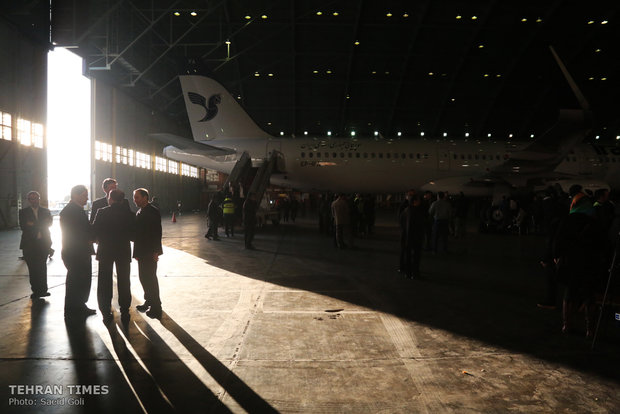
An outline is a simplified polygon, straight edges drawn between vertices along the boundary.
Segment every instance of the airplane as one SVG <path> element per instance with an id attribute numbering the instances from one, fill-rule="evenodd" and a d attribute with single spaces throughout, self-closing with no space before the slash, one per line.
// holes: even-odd
<path id="1" fill-rule="evenodd" d="M 195 75 L 179 76 L 194 141 L 170 134 L 150 134 L 167 145 L 163 152 L 168 158 L 229 174 L 244 151 L 250 155 L 253 165 L 260 165 L 275 152 L 279 157 L 278 165 L 270 178 L 270 184 L 303 191 L 317 191 L 373 193 L 397 193 L 412 188 L 477 196 L 490 196 L 495 200 L 517 188 L 540 189 L 559 184 L 566 193 L 570 186 L 577 183 L 587 189 L 620 188 L 620 147 L 581 143 L 589 131 L 589 107 L 569 76 L 565 73 L 582 106 L 582 110 L 561 110 L 558 122 L 538 139 L 530 142 L 492 142 L 479 140 L 399 139 L 308 137 L 281 138 L 272 136 L 260 129 L 230 93 L 214 79 Z"/>

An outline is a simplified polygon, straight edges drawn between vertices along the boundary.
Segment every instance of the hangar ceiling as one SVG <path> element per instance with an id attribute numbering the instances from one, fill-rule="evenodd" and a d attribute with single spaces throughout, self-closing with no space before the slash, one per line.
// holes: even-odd
<path id="1" fill-rule="evenodd" d="M 493 0 L 426 0 L 412 1 L 326 0 L 200 0 L 51 0 L 51 40 L 55 45 L 69 47 L 85 59 L 85 74 L 111 82 L 154 109 L 187 124 L 178 75 L 190 73 L 213 77 L 228 89 L 261 127 L 273 135 L 327 134 L 346 136 L 353 130 L 359 135 L 370 135 L 376 130 L 389 139 L 401 132 L 404 137 L 447 137 L 451 139 L 480 138 L 498 140 L 538 136 L 556 120 L 558 108 L 578 108 L 578 103 L 549 51 L 552 44 L 593 108 L 595 127 L 591 138 L 617 144 L 620 133 L 620 104 L 618 98 L 620 82 L 620 1 L 531 0 L 515 1 Z M 23 2 L 4 1 L 1 14 L 30 35 L 49 42 L 49 1 L 32 0 Z"/>

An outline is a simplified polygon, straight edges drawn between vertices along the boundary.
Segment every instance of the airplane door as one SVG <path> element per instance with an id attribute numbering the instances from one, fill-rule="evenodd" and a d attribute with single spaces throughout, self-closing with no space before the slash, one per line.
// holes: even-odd
<path id="1" fill-rule="evenodd" d="M 266 157 L 269 157 L 274 150 L 281 152 L 281 143 L 280 141 L 276 141 L 268 140 L 267 143 L 266 153 Z"/>
<path id="2" fill-rule="evenodd" d="M 450 153 L 451 155 L 450 147 L 446 145 L 438 145 L 437 150 L 437 169 L 441 171 L 446 171 L 450 169 Z"/>
<path id="3" fill-rule="evenodd" d="M 576 157 L 579 161 L 579 175 L 591 175 L 593 172 L 593 165 L 595 165 L 597 160 L 595 156 L 585 153 L 581 153 L 577 154 L 569 154 L 568 157 Z M 600 154 L 599 157 L 603 157 Z M 600 161 L 598 164 L 601 165 Z"/>

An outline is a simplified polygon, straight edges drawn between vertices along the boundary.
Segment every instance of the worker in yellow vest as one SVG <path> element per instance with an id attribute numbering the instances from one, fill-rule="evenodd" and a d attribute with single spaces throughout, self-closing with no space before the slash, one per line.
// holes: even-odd
<path id="1" fill-rule="evenodd" d="M 226 237 L 234 237 L 234 232 L 235 210 L 235 204 L 230 196 L 226 196 L 222 204 L 224 224 Z"/>

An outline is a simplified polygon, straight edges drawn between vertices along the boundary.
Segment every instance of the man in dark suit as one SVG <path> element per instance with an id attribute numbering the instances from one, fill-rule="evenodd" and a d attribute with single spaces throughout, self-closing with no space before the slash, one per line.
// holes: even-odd
<path id="1" fill-rule="evenodd" d="M 23 251 L 23 256 L 28 268 L 31 287 L 32 291 L 31 298 L 34 299 L 42 297 L 49 296 L 47 281 L 47 267 L 46 263 L 52 242 L 49 228 L 52 224 L 53 220 L 49 209 L 39 206 L 40 198 L 40 194 L 35 191 L 30 191 L 27 196 L 30 206 L 24 208 L 19 211 L 19 221 L 22 232 L 20 247 Z"/>
<path id="2" fill-rule="evenodd" d="M 152 318 L 161 318 L 162 310 L 158 282 L 156 273 L 158 258 L 163 253 L 161 241 L 162 237 L 161 217 L 158 209 L 153 206 L 149 201 L 149 195 L 147 190 L 143 188 L 134 190 L 133 195 L 134 202 L 139 209 L 136 214 L 136 227 L 133 257 L 138 261 L 139 269 L 139 278 L 143 288 L 145 300 L 144 304 L 136 306 L 139 311 L 143 312 L 147 311 L 147 315 Z"/>
<path id="3" fill-rule="evenodd" d="M 92 315 L 97 311 L 86 306 L 90 292 L 92 275 L 92 260 L 90 256 L 94 254 L 93 243 L 94 235 L 84 208 L 88 199 L 88 189 L 82 185 L 77 185 L 71 189 L 71 200 L 60 213 L 60 222 L 62 233 L 62 259 L 67 269 L 65 305 L 65 318 Z"/>
<path id="4" fill-rule="evenodd" d="M 118 184 L 116 180 L 112 178 L 107 178 L 102 182 L 102 187 L 106 195 L 93 201 L 91 208 L 90 224 L 93 224 L 97 214 L 98 210 L 104 207 L 108 207 L 108 199 L 109 193 L 113 190 L 117 188 Z"/>
<path id="5" fill-rule="evenodd" d="M 124 192 L 116 188 L 108 193 L 108 206 L 99 209 L 93 223 L 93 228 L 98 244 L 96 258 L 99 262 L 97 293 L 98 305 L 106 323 L 114 319 L 111 310 L 111 304 L 113 293 L 113 267 L 116 263 L 118 293 L 118 300 L 123 320 L 129 318 L 129 309 L 131 302 L 130 279 L 131 247 L 130 242 L 134 237 L 134 231 L 135 216 L 124 202 L 125 198 Z"/>
<path id="6" fill-rule="evenodd" d="M 255 193 L 249 192 L 245 201 L 243 205 L 243 213 L 244 235 L 245 248 L 253 250 L 256 248 L 252 244 L 255 232 L 256 224 L 256 214 L 258 206 Z"/>

